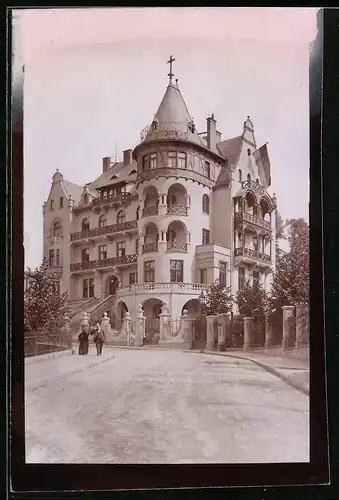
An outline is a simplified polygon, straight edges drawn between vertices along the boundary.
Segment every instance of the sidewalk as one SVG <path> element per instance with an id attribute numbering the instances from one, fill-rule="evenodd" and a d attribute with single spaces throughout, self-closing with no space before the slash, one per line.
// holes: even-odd
<path id="1" fill-rule="evenodd" d="M 267 371 L 278 377 L 294 388 L 307 395 L 309 395 L 309 362 L 301 360 L 284 357 L 270 356 L 264 353 L 246 352 L 240 350 L 231 352 L 205 351 L 206 354 L 213 355 L 219 355 L 241 359 L 245 359 L 251 361 Z"/>

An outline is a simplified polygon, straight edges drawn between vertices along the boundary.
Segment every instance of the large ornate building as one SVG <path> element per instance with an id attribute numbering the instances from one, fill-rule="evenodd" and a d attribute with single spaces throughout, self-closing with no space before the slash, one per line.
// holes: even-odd
<path id="1" fill-rule="evenodd" d="M 198 313 L 201 290 L 217 278 L 234 293 L 241 287 L 249 274 L 267 288 L 275 265 L 275 220 L 276 200 L 268 194 L 267 189 L 271 183 L 269 162 L 266 145 L 257 148 L 252 121 L 247 117 L 240 135 L 223 141 L 214 115 L 207 118 L 207 130 L 201 133 L 197 131 L 171 70 L 165 94 L 150 126 L 143 130 L 140 143 L 133 149 L 123 151 L 123 162 L 112 162 L 110 157 L 103 158 L 102 173 L 92 182 L 83 186 L 68 182 L 58 170 L 53 176 L 51 190 L 43 207 L 44 233 L 44 255 L 48 260 L 51 271 L 60 273 L 62 291 L 68 290 L 70 304 L 84 304 L 84 310 L 101 308 L 120 318 L 128 310 L 133 318 L 139 303 L 143 305 L 145 317 L 157 317 L 164 302 L 167 306 L 173 318 L 179 317 L 184 307 L 193 315 Z"/>

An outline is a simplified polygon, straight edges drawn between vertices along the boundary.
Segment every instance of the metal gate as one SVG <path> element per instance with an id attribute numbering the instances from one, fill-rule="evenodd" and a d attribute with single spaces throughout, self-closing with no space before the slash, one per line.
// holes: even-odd
<path id="1" fill-rule="evenodd" d="M 201 316 L 192 321 L 192 348 L 195 349 L 205 349 L 206 345 L 207 337 L 207 325 L 206 316 Z"/>
<path id="2" fill-rule="evenodd" d="M 145 331 L 144 344 L 149 345 L 151 345 L 158 344 L 160 335 L 160 318 L 153 318 L 149 317 L 145 319 Z"/>

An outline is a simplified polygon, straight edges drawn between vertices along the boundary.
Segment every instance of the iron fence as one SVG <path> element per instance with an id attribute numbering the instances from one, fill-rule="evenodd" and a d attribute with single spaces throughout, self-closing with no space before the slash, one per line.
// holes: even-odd
<path id="1" fill-rule="evenodd" d="M 24 356 L 27 357 L 36 356 L 42 354 L 46 354 L 59 351 L 68 349 L 72 347 L 72 336 L 69 334 L 33 334 L 29 335 L 24 335 Z"/>

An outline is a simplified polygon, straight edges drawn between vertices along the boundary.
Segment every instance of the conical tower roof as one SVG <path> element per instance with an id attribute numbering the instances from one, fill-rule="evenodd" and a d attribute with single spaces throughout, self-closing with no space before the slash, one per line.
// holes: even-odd
<path id="1" fill-rule="evenodd" d="M 194 124 L 178 86 L 177 81 L 175 85 L 170 79 L 169 84 L 152 123 L 145 137 L 144 141 L 163 140 L 187 140 L 197 144 L 202 145 L 201 140 L 195 128 Z"/>

